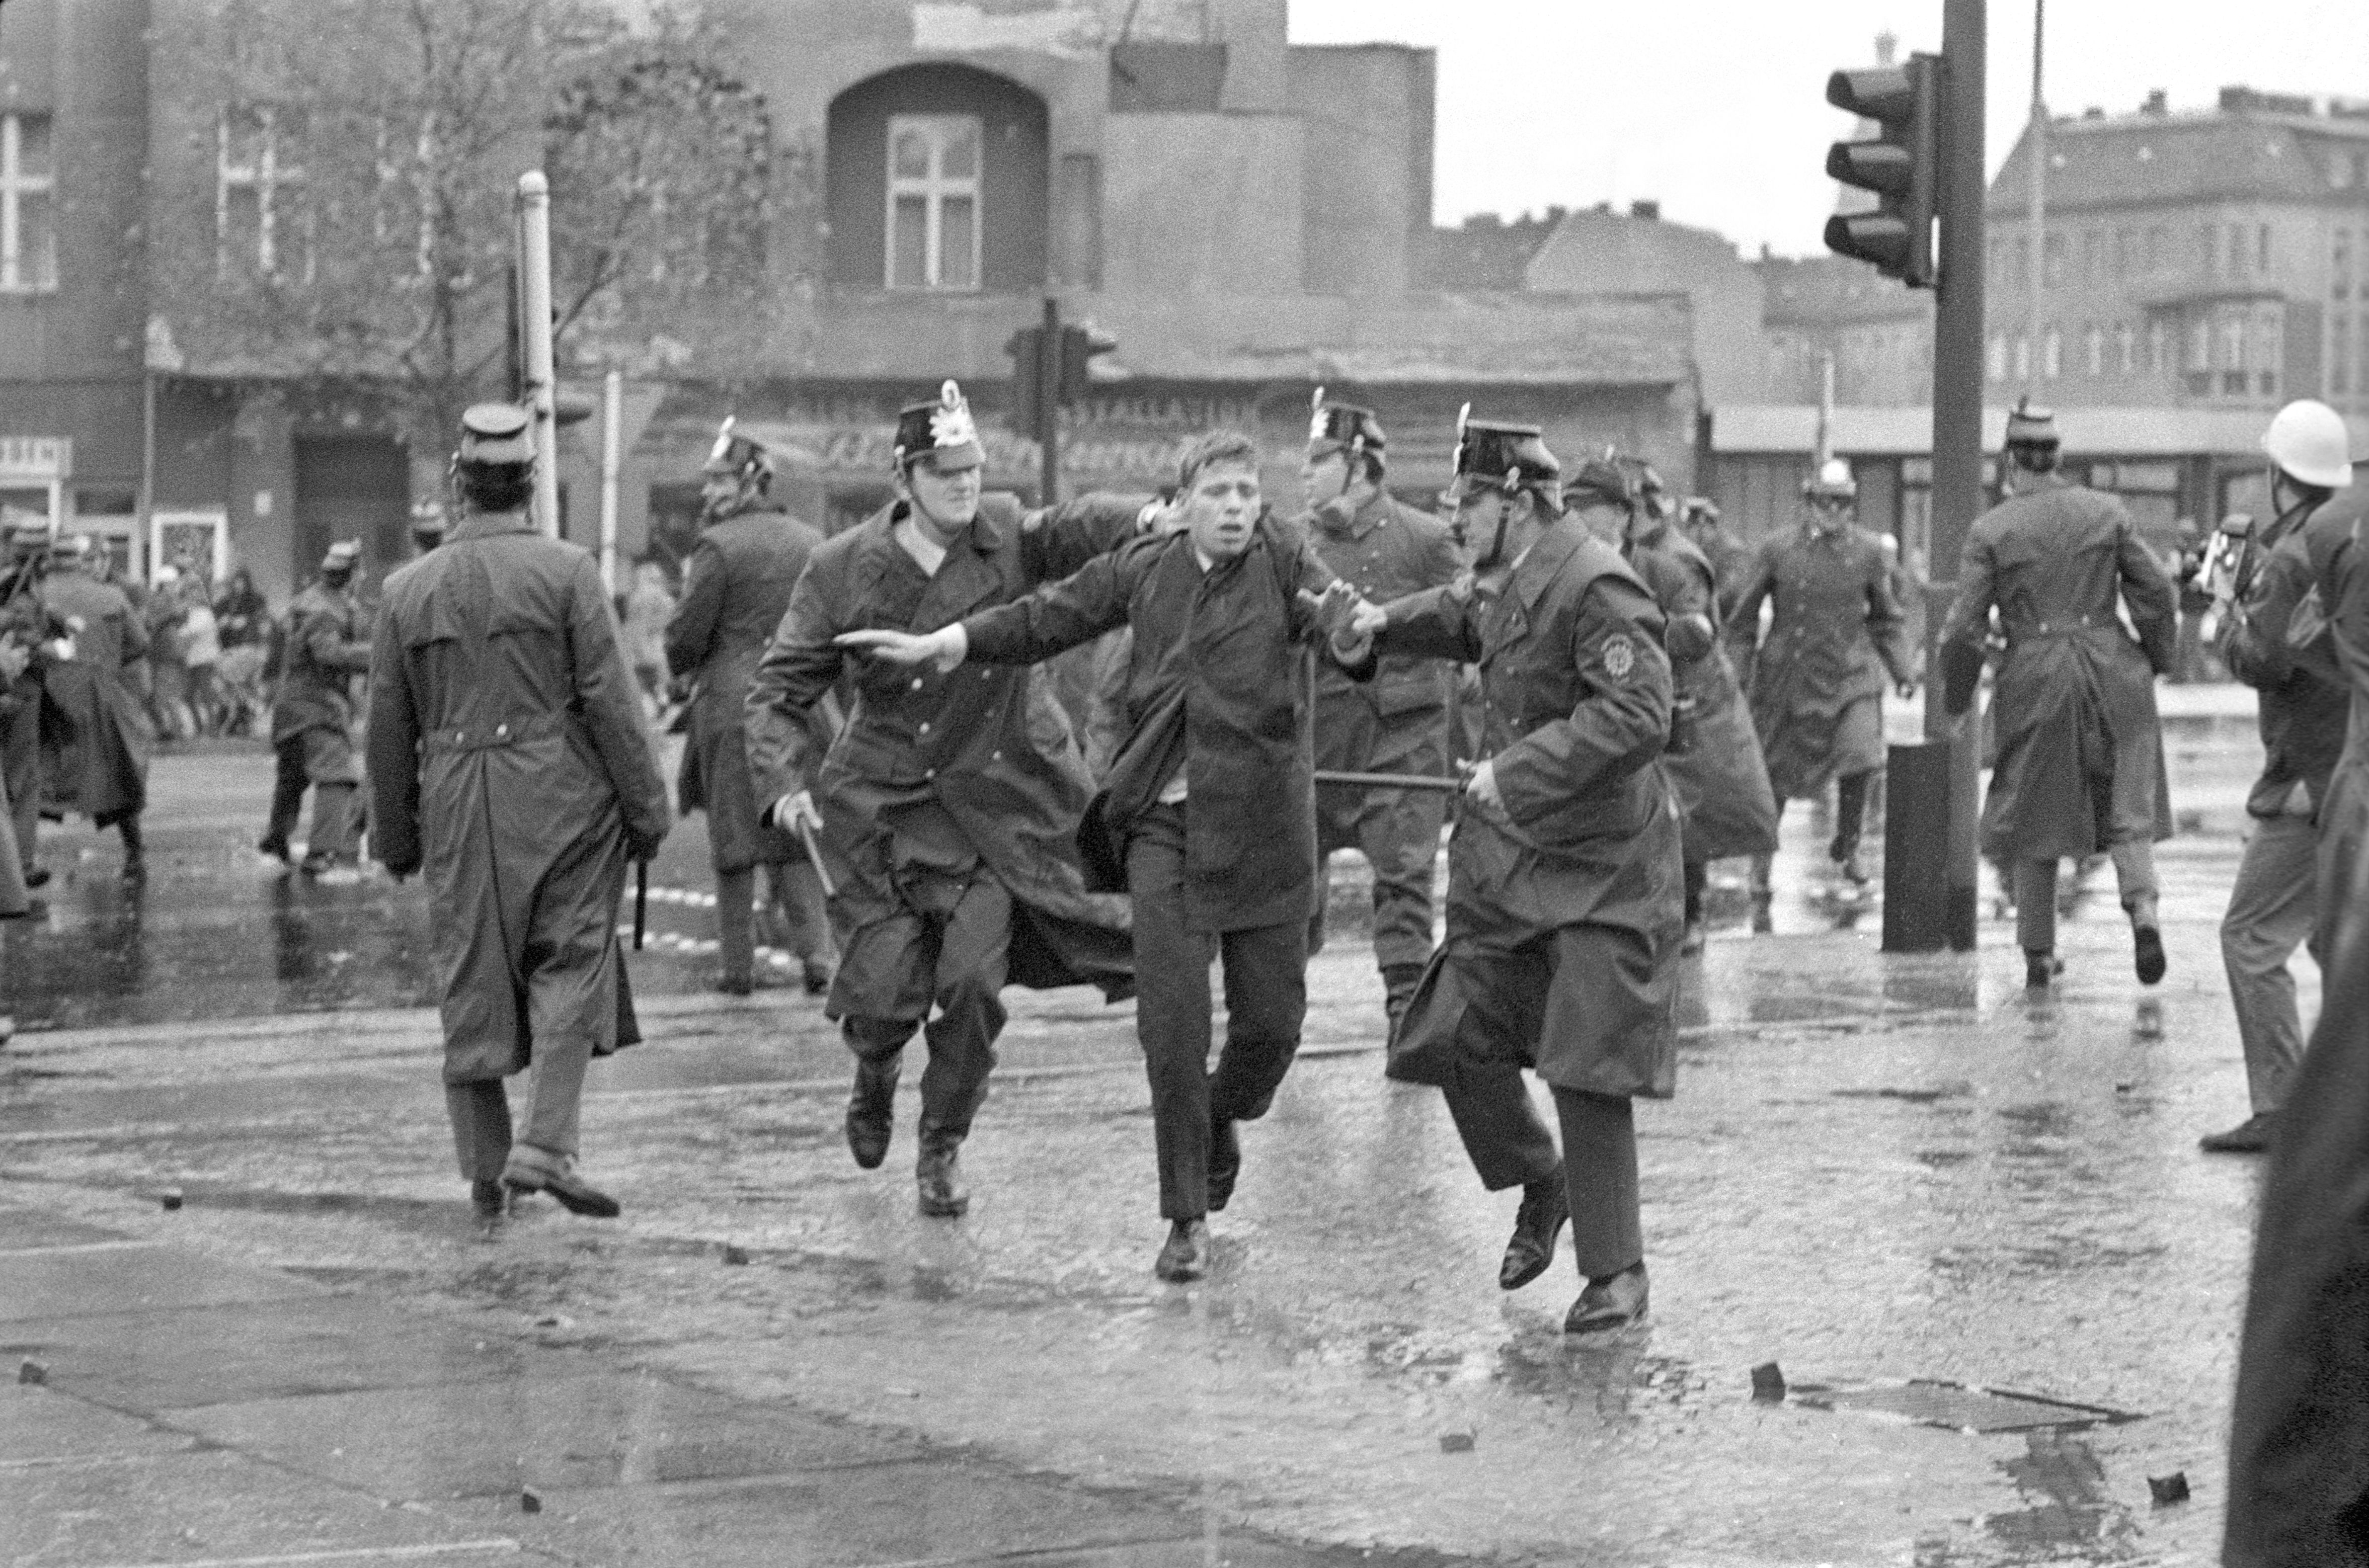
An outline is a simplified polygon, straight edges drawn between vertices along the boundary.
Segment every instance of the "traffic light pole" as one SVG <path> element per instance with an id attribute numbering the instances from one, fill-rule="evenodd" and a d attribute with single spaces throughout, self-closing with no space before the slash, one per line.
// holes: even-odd
<path id="1" fill-rule="evenodd" d="M 1034 368 L 1036 388 L 1035 437 L 1040 447 L 1040 506 L 1051 507 L 1059 503 L 1059 469 L 1058 384 L 1061 331 L 1058 301 L 1048 293 L 1043 303 L 1042 331 L 1036 344 L 1037 363 Z"/>
<path id="2" fill-rule="evenodd" d="M 1981 721 L 1978 707 L 1955 723 L 1944 711 L 1939 636 L 1956 587 L 1958 567 L 1969 528 L 1983 509 L 1986 0 L 1945 0 L 1934 206 L 1940 230 L 1932 408 L 1929 569 L 1935 579 L 1928 600 L 1924 745 L 1894 747 L 1887 793 L 1887 868 L 1883 946 L 1886 952 L 1970 951 L 1976 944 Z M 1939 883 L 1919 869 L 1939 861 L 1945 872 Z"/>

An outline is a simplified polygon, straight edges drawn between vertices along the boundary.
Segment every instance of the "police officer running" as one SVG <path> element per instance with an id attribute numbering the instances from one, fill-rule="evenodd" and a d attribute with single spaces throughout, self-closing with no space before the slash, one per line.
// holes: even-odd
<path id="1" fill-rule="evenodd" d="M 678 799 L 683 812 L 704 808 L 708 816 L 710 855 L 716 880 L 722 991 L 748 995 L 755 983 L 752 906 L 760 867 L 766 873 L 765 898 L 777 909 L 788 946 L 801 962 L 807 992 L 818 995 L 830 985 L 831 946 L 819 882 L 795 834 L 764 820 L 764 807 L 752 782 L 745 740 L 745 698 L 751 673 L 788 606 L 797 581 L 822 534 L 769 503 L 774 461 L 763 444 L 727 418 L 703 470 L 704 532 L 685 567 L 684 590 L 664 630 L 664 649 L 673 676 L 696 683 Z M 828 728 L 817 732 L 814 757 L 828 750 Z M 809 724 L 828 725 L 820 702 L 808 714 Z"/>
<path id="2" fill-rule="evenodd" d="M 430 901 L 433 954 L 441 984 L 445 1093 L 459 1161 L 480 1225 L 492 1230 L 507 1211 L 507 1194 L 545 1192 L 575 1214 L 613 1218 L 621 1205 L 576 1173 L 581 1093 L 589 1060 L 637 1039 L 615 925 L 628 862 L 652 856 L 670 828 L 668 805 L 640 698 L 596 564 L 582 548 L 543 537 L 531 516 L 535 456 L 529 415 L 512 405 L 484 404 L 464 413 L 454 466 L 465 518 L 442 545 L 390 576 L 372 651 L 369 748 L 376 856 L 398 877 L 424 870 Z M 503 1079 L 528 1073 L 522 1126 L 515 1130 Z"/>
<path id="3" fill-rule="evenodd" d="M 1585 1287 L 1564 1319 L 1568 1333 L 1609 1331 L 1639 1320 L 1648 1308 L 1631 1099 L 1674 1093 L 1677 958 L 1683 931 L 1680 823 L 1660 759 L 1672 718 L 1672 681 L 1661 609 L 1618 553 L 1559 513 L 1559 464 L 1531 426 L 1459 419 L 1453 480 L 1459 520 L 1475 548 L 1476 585 L 1430 589 L 1384 607 L 1360 606 L 1354 624 L 1379 650 L 1479 662 L 1485 698 L 1483 752 L 1462 795 L 1450 848 L 1447 938 L 1413 1000 L 1390 1053 L 1390 1077 L 1441 1086 L 1469 1156 L 1486 1188 L 1524 1190 L 1498 1281 L 1510 1291 L 1544 1273 L 1568 1220 Z M 1562 1152 L 1533 1108 L 1520 1073 L 1528 1066 L 1550 1085 L 1562 1132 Z"/>
<path id="4" fill-rule="evenodd" d="M 1397 502 L 1384 487 L 1386 437 L 1371 409 L 1328 400 L 1319 387 L 1300 474 L 1312 513 L 1304 523 L 1310 543 L 1334 576 L 1377 604 L 1453 581 L 1464 566 L 1446 524 Z M 1394 1028 L 1434 947 L 1432 887 L 1446 807 L 1445 796 L 1433 791 L 1318 786 L 1317 910 L 1310 923 L 1310 952 L 1322 947 L 1328 887 L 1323 864 L 1335 850 L 1357 848 L 1371 866 L 1375 954 L 1385 986 L 1387 1019 Z M 1326 659 L 1317 664 L 1315 750 L 1318 770 L 1445 776 L 1448 765 L 1448 704 L 1454 670 L 1431 660 L 1391 657 L 1367 681 L 1356 681 Z"/>
<path id="5" fill-rule="evenodd" d="M 83 812 L 100 829 L 115 826 L 124 845 L 120 878 L 130 884 L 145 879 L 144 842 L 141 820 L 154 734 L 127 671 L 149 654 L 149 637 L 143 619 L 123 590 L 91 573 L 94 541 L 86 533 L 60 534 L 51 545 L 49 570 L 36 589 L 40 604 L 60 636 L 50 644 L 44 682 L 49 701 L 64 719 L 66 735 L 43 760 L 43 785 L 52 805 Z"/>
<path id="6" fill-rule="evenodd" d="M 351 583 L 361 548 L 358 540 L 332 544 L 321 563 L 320 577 L 290 604 L 282 671 L 273 701 L 272 737 L 276 761 L 275 786 L 266 831 L 257 849 L 285 864 L 292 855 L 290 841 L 308 785 L 314 792 L 313 818 L 301 870 L 329 886 L 359 882 L 359 769 L 354 747 L 352 679 L 371 666 L 372 644 Z"/>
<path id="7" fill-rule="evenodd" d="M 1945 698 L 1953 714 L 1970 704 L 1984 642 L 1995 610 L 2008 647 L 1998 669 L 1992 713 L 1997 754 L 1983 812 L 1983 853 L 2009 870 L 2029 988 L 2046 988 L 2064 967 L 2054 953 L 2058 862 L 2109 852 L 2133 930 L 2135 971 L 2142 984 L 2156 985 L 2166 972 L 2151 843 L 2172 829 L 2152 676 L 2169 670 L 2177 639 L 2177 612 L 2173 586 L 2118 499 L 2070 483 L 2058 473 L 2059 440 L 2053 415 L 2025 401 L 2009 414 L 2003 475 L 2011 495 L 1974 521 L 1963 550 L 1956 597 L 1941 637 L 1954 669 Z M 2119 609 L 2127 609 L 2136 637 L 2123 628 Z"/>

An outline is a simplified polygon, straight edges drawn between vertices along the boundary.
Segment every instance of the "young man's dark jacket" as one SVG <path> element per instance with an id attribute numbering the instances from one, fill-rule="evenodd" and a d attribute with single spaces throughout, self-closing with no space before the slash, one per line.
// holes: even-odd
<path id="1" fill-rule="evenodd" d="M 1133 632 L 1124 704 L 1129 728 L 1108 781 L 1112 831 L 1123 837 L 1131 816 L 1152 803 L 1182 767 L 1186 787 L 1186 905 L 1189 928 L 1211 932 L 1248 930 L 1307 920 L 1314 908 L 1315 834 L 1312 782 L 1312 698 L 1308 645 L 1322 636 L 1306 594 L 1320 592 L 1333 578 L 1298 528 L 1268 514 L 1242 555 L 1203 569 L 1187 530 L 1140 539 L 1024 599 L 965 619 L 970 658 L 989 665 L 1034 662 L 1126 624 Z"/>
<path id="2" fill-rule="evenodd" d="M 2254 570 L 2237 588 L 2241 612 L 2232 617 L 2220 651 L 2233 676 L 2258 691 L 2258 728 L 2265 753 L 2264 768 L 2248 799 L 2249 815 L 2272 818 L 2285 812 L 2297 784 L 2305 788 L 2314 818 L 2326 802 L 2329 781 L 2345 744 L 2352 692 L 2324 633 L 2298 647 L 2290 639 L 2297 609 L 2312 591 L 2314 535 L 2324 555 L 2337 535 L 2349 532 L 2354 518 L 2345 506 L 2322 503 L 2297 516 L 2280 519 L 2254 547 Z"/>
<path id="3" fill-rule="evenodd" d="M 1134 533 L 1142 498 L 1092 496 L 1025 517 L 1009 496 L 989 496 L 933 575 L 924 574 L 893 535 L 905 503 L 897 503 L 817 547 L 750 681 L 746 699 L 747 749 L 759 798 L 766 807 L 807 784 L 824 821 L 819 839 L 836 888 L 833 923 L 845 933 L 903 910 L 896 881 L 894 830 L 904 814 L 933 818 L 940 807 L 1014 899 L 1008 975 L 1014 983 L 1039 989 L 1093 982 L 1114 998 L 1132 993 L 1131 956 L 1124 901 L 1090 896 L 1078 864 L 1074 832 L 1093 790 L 1082 761 L 1051 694 L 1027 670 L 968 665 L 949 674 L 850 657 L 832 641 L 841 632 L 875 626 L 926 634 L 1064 575 Z M 855 698 L 838 738 L 819 760 L 807 715 L 851 668 Z M 897 996 L 850 998 L 851 1013 L 892 1016 Z"/>

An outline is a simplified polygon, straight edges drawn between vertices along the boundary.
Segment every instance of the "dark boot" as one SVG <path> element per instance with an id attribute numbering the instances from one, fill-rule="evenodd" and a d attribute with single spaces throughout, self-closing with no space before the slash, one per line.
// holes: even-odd
<path id="1" fill-rule="evenodd" d="M 1204 1278 L 1209 1267 L 1211 1244 L 1206 1219 L 1197 1218 L 1173 1221 L 1171 1233 L 1155 1259 L 1155 1276 L 1165 1282 L 1183 1283 Z"/>
<path id="2" fill-rule="evenodd" d="M 957 1167 L 957 1153 L 964 1135 L 950 1132 L 924 1119 L 919 1130 L 920 1151 L 916 1168 L 919 1211 L 926 1217 L 957 1218 L 967 1211 L 970 1195 L 962 1184 Z"/>
<path id="3" fill-rule="evenodd" d="M 2049 949 L 2026 949 L 2027 967 L 2026 988 L 2031 990 L 2045 990 L 2063 972 L 2066 965 Z"/>
<path id="4" fill-rule="evenodd" d="M 1568 1197 L 1563 1171 L 1559 1167 L 1546 1178 L 1525 1185 L 1515 1227 L 1501 1264 L 1500 1285 L 1504 1290 L 1516 1290 L 1538 1277 L 1551 1263 L 1558 1237 L 1569 1218 Z"/>
<path id="5" fill-rule="evenodd" d="M 1222 1211 L 1229 1203 L 1239 1175 L 1242 1159 L 1236 1122 L 1213 1116 L 1207 1162 L 1207 1202 L 1209 1212 Z"/>
<path id="6" fill-rule="evenodd" d="M 124 857 L 120 877 L 127 883 L 142 882 L 145 879 L 144 841 L 141 822 L 137 817 L 125 817 L 117 825 L 123 844 Z"/>
<path id="7" fill-rule="evenodd" d="M 509 1209 L 509 1193 L 502 1182 L 498 1180 L 475 1180 L 471 1184 L 471 1198 L 474 1216 L 478 1233 L 484 1239 L 491 1240 L 497 1235 Z"/>
<path id="8" fill-rule="evenodd" d="M 846 1114 L 845 1129 L 850 1150 L 860 1169 L 876 1169 L 884 1161 L 892 1139 L 894 1097 L 898 1073 L 898 1060 L 893 1059 L 878 1063 L 859 1059 L 853 1091 Z"/>

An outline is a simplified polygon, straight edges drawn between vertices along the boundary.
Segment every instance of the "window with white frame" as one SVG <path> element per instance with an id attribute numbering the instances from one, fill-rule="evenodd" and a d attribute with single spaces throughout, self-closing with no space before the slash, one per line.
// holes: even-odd
<path id="1" fill-rule="evenodd" d="M 2092 324 L 2086 327 L 2084 335 L 2084 358 L 2086 373 L 2092 378 L 2101 376 L 2105 371 L 2105 335 L 2102 326 Z"/>
<path id="2" fill-rule="evenodd" d="M 2046 379 L 2054 379 L 2062 375 L 2063 344 L 2061 333 L 2056 326 L 2051 326 L 2047 330 L 2043 340 L 2043 373 Z"/>
<path id="3" fill-rule="evenodd" d="M 56 198 L 51 116 L 43 114 L 0 114 L 0 292 L 47 292 L 57 287 L 55 220 Z"/>
<path id="4" fill-rule="evenodd" d="M 305 174 L 296 152 L 302 122 L 288 112 L 267 105 L 225 109 L 217 125 L 216 263 L 218 275 L 226 279 L 243 275 L 311 282 L 314 266 L 311 215 L 303 199 Z"/>
<path id="5" fill-rule="evenodd" d="M 959 115 L 895 115 L 887 122 L 888 151 L 886 282 L 890 289 L 975 290 L 978 287 L 980 262 L 982 128 L 978 117 Z"/>
<path id="6" fill-rule="evenodd" d="M 2118 323 L 2114 330 L 2118 372 L 2124 377 L 2134 376 L 2137 371 L 2135 336 L 2133 326 L 2127 322 Z"/>

